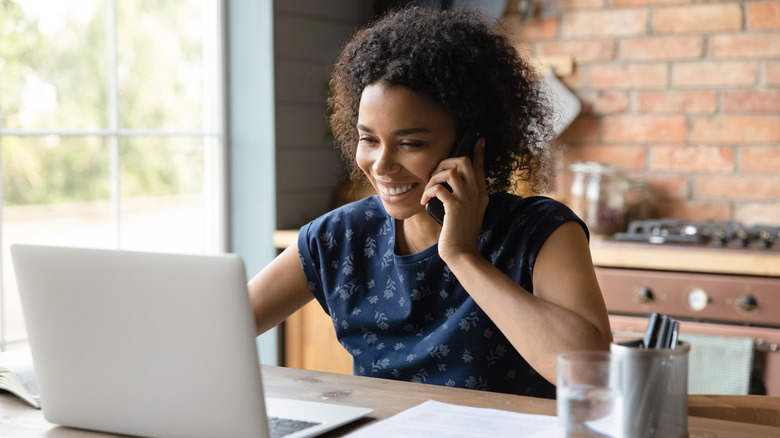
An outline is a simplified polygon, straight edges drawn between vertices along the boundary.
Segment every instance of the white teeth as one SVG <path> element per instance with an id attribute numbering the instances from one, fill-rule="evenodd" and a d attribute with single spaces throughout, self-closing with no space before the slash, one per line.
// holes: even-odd
<path id="1" fill-rule="evenodd" d="M 391 187 L 393 188 L 383 187 L 381 189 L 383 193 L 383 194 L 395 196 L 393 195 L 399 195 L 404 193 L 408 191 L 412 188 L 413 184 L 407 184 L 409 185 L 398 187 Z"/>

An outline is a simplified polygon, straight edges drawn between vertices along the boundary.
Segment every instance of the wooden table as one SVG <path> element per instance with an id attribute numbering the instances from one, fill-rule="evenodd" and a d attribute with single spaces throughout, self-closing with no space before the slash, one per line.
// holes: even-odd
<path id="1" fill-rule="evenodd" d="M 262 366 L 266 395 L 367 406 L 375 410 L 371 416 L 327 434 L 323 437 L 340 437 L 350 431 L 393 415 L 427 400 L 432 399 L 449 403 L 535 414 L 555 415 L 555 401 L 503 394 L 389 380 L 270 366 Z M 780 437 L 780 398 L 752 396 L 694 396 L 689 397 L 690 412 L 696 416 L 689 416 L 689 438 L 741 438 Z M 0 393 L 0 436 L 19 438 L 44 438 L 103 437 L 116 436 L 61 427 L 46 422 L 40 411 L 31 408 L 15 396 Z M 728 420 L 704 417 L 728 418 Z"/>

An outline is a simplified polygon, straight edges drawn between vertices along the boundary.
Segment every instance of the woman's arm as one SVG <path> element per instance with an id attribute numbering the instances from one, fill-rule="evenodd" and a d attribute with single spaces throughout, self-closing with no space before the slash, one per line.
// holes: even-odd
<path id="1" fill-rule="evenodd" d="M 253 308 L 258 334 L 261 334 L 281 323 L 294 312 L 309 302 L 313 297 L 306 280 L 298 255 L 297 239 L 269 264 L 251 279 L 248 284 L 250 299 Z"/>
<path id="2" fill-rule="evenodd" d="M 587 239 L 580 225 L 570 221 L 555 230 L 543 245 L 536 259 L 533 275 L 534 295 L 528 292 L 478 254 L 469 251 L 445 261 L 463 286 L 500 329 L 522 356 L 544 377 L 554 384 L 556 380 L 556 357 L 558 353 L 570 350 L 587 349 L 608 350 L 612 337 L 605 305 L 594 272 Z"/>
<path id="3" fill-rule="evenodd" d="M 468 292 L 531 366 L 553 384 L 556 380 L 556 355 L 561 352 L 579 349 L 608 349 L 612 338 L 605 305 L 594 273 L 587 236 L 581 226 L 575 222 L 564 223 L 550 235 L 541 248 L 534 264 L 533 278 L 534 294 L 528 292 L 484 258 L 479 251 L 477 238 L 488 201 L 483 168 L 485 143 L 481 138 L 476 145 L 473 166 L 458 167 L 447 181 L 454 190 L 441 196 L 447 210 L 439 241 L 439 254 Z M 441 174 L 431 178 L 422 203 L 435 194 L 432 184 L 443 182 Z"/>

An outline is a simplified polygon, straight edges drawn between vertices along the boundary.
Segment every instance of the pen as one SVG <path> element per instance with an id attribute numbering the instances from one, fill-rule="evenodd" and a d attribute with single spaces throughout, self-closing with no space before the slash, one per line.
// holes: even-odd
<path id="1" fill-rule="evenodd" d="M 658 326 L 658 321 L 659 313 L 654 313 L 650 315 L 647 329 L 643 340 L 643 344 L 645 348 L 652 348 L 652 344 L 657 332 Z"/>
<path id="2" fill-rule="evenodd" d="M 672 328 L 670 332 L 670 339 L 667 345 L 667 348 L 676 348 L 677 344 L 677 340 L 679 328 L 679 324 L 677 321 L 673 321 L 672 324 Z"/>
<path id="3" fill-rule="evenodd" d="M 651 348 L 659 349 L 664 348 L 666 343 L 668 334 L 669 326 L 669 317 L 666 315 L 660 315 L 660 322 L 658 332 L 654 340 Z"/>

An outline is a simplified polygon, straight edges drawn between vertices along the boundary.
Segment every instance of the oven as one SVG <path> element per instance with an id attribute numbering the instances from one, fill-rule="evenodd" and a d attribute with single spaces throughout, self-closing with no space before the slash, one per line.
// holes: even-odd
<path id="1" fill-rule="evenodd" d="M 780 396 L 780 285 L 780 227 L 768 226 L 746 227 L 734 222 L 690 222 L 666 219 L 631 222 L 627 232 L 593 240 L 591 248 L 597 275 L 609 314 L 614 338 L 618 340 L 642 337 L 647 327 L 649 315 L 653 313 L 667 314 L 680 322 L 680 336 L 717 340 L 725 345 L 745 345 L 746 341 L 752 346 L 753 362 L 747 371 L 749 378 L 748 393 Z M 699 366 L 707 367 L 726 366 L 725 362 L 718 357 Z M 706 373 L 706 369 L 691 370 Z"/>

